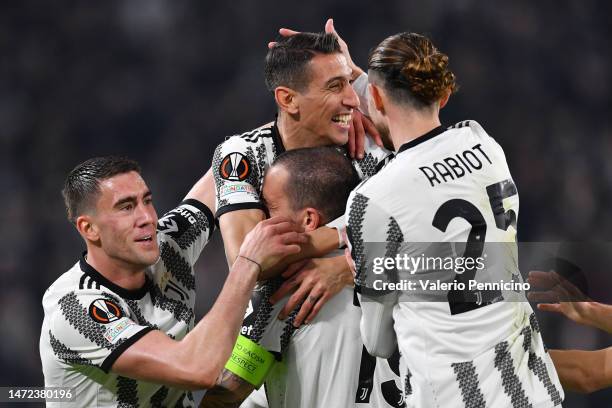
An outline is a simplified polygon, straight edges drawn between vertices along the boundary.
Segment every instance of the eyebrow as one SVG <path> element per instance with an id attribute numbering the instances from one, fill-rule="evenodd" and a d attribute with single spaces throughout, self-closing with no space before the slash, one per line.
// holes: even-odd
<path id="1" fill-rule="evenodd" d="M 343 80 L 347 79 L 347 76 L 343 76 L 337 76 L 332 78 L 327 81 L 326 81 L 325 85 L 326 87 L 330 85 L 333 82 L 339 80 Z"/>
<path id="2" fill-rule="evenodd" d="M 125 203 L 133 203 L 137 201 L 137 196 L 133 195 L 129 196 L 127 196 L 120 199 L 113 205 L 114 208 L 118 207 Z M 151 196 L 152 196 L 152 192 L 149 190 L 147 190 L 143 197 L 143 199 L 147 198 Z"/>

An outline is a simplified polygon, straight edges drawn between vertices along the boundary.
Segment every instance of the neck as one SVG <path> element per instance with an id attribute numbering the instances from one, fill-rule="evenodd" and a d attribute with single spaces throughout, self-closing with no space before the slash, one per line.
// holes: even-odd
<path id="1" fill-rule="evenodd" d="M 432 110 L 417 111 L 394 106 L 387 111 L 389 131 L 391 140 L 396 151 L 404 144 L 413 140 L 425 134 L 435 128 L 441 125 L 438 114 L 440 109 L 436 107 Z"/>
<path id="2" fill-rule="evenodd" d="M 145 283 L 145 268 L 136 268 L 127 264 L 123 261 L 110 257 L 99 248 L 91 245 L 87 245 L 87 255 L 86 262 L 102 275 L 110 281 L 124 289 L 131 290 L 140 289 Z"/>
<path id="3" fill-rule="evenodd" d="M 317 135 L 300 125 L 298 121 L 290 115 L 281 111 L 278 116 L 277 125 L 280 137 L 286 150 L 291 150 L 299 148 L 315 147 L 325 145 L 320 142 L 320 138 Z"/>

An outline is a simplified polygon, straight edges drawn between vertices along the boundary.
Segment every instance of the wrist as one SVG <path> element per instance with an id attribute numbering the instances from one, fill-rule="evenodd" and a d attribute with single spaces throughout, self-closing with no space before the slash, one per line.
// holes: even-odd
<path id="1" fill-rule="evenodd" d="M 232 267 L 232 271 L 239 272 L 243 277 L 246 273 L 249 276 L 253 276 L 255 280 L 256 280 L 260 273 L 260 266 L 256 263 L 247 259 L 247 258 L 241 255 L 238 255 Z"/>

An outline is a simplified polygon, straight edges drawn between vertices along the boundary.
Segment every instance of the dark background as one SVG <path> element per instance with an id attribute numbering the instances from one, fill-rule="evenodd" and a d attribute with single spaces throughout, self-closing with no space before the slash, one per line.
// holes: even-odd
<path id="1" fill-rule="evenodd" d="M 235 0 L 228 2 L 137 0 L 92 2 L 4 2 L 0 8 L 0 267 L 3 284 L 0 290 L 0 326 L 3 332 L 0 353 L 0 385 L 43 385 L 38 348 L 42 310 L 40 302 L 44 290 L 76 261 L 84 246 L 65 216 L 60 191 L 66 172 L 88 157 L 109 154 L 126 154 L 140 161 L 160 214 L 174 206 L 211 163 L 213 149 L 225 136 L 249 130 L 269 121 L 276 110 L 264 87 L 262 69 L 267 41 L 273 39 L 281 25 L 309 31 L 321 31 L 327 17 L 334 17 L 338 31 L 349 44 L 355 62 L 364 67 L 368 51 L 385 37 L 400 31 L 415 31 L 427 34 L 448 55 L 461 87 L 441 116 L 447 126 L 464 119 L 476 119 L 503 147 L 521 196 L 519 238 L 523 241 L 609 241 L 612 234 L 612 217 L 608 207 L 612 191 L 611 61 L 609 52 L 612 6 L 606 0 L 505 2 L 456 0 L 424 2 L 404 1 L 378 2 L 335 1 L 283 2 Z M 576 325 L 560 317 L 539 314 L 549 347 L 593 349 L 610 345 L 610 337 Z M 198 315 L 203 314 L 214 300 L 226 271 L 222 246 L 218 236 L 205 250 L 198 266 Z M 611 390 L 584 397 L 568 393 L 566 407 L 602 407 L 612 405 Z"/>

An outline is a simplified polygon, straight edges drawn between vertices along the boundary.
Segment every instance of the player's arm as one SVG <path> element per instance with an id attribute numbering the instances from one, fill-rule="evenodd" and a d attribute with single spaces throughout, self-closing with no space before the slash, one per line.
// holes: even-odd
<path id="1" fill-rule="evenodd" d="M 612 347 L 594 351 L 564 350 L 550 350 L 549 352 L 554 364 L 563 388 L 571 391 L 583 393 L 591 393 L 612 386 Z"/>
<path id="2" fill-rule="evenodd" d="M 299 243 L 303 241 L 303 235 L 296 232 L 290 223 L 277 217 L 260 223 L 247 236 L 240 249 L 239 256 L 231 268 L 224 286 L 212 309 L 196 326 L 193 330 L 180 341 L 173 340 L 159 330 L 149 332 L 129 347 L 117 358 L 112 366 L 112 371 L 123 376 L 146 381 L 162 383 L 172 386 L 188 389 L 210 388 L 215 385 L 235 343 L 246 308 L 258 276 L 282 257 L 299 251 Z"/>
<path id="3" fill-rule="evenodd" d="M 362 311 L 362 318 L 360 322 L 360 330 L 363 343 L 369 354 L 383 358 L 390 358 L 397 348 L 397 340 L 395 335 L 393 326 L 394 322 L 393 317 L 394 297 L 386 301 L 379 299 L 372 301 L 358 294 L 358 297 Z"/>
<path id="4" fill-rule="evenodd" d="M 198 180 L 186 195 L 185 200 L 190 199 L 194 199 L 201 202 L 205 205 L 210 209 L 215 209 L 215 186 L 212 171 L 213 170 L 209 168 L 207 172 Z"/>
<path id="5" fill-rule="evenodd" d="M 367 197 L 358 191 L 354 191 L 349 198 L 347 206 L 347 224 L 346 239 L 348 246 L 345 254 L 355 277 L 355 287 L 362 310 L 360 329 L 362 340 L 369 353 L 376 356 L 386 358 L 391 357 L 397 346 L 397 340 L 393 327 L 393 310 L 398 300 L 396 291 L 390 290 L 377 286 L 376 282 L 395 282 L 398 278 L 394 270 L 375 271 L 373 267 L 376 259 L 394 258 L 400 253 L 403 242 L 403 235 L 399 226 L 393 216 L 387 212 L 382 205 L 378 205 L 373 198 Z M 392 237 L 388 232 L 390 228 L 397 229 Z M 373 243 L 385 243 L 384 245 L 372 244 Z"/>

